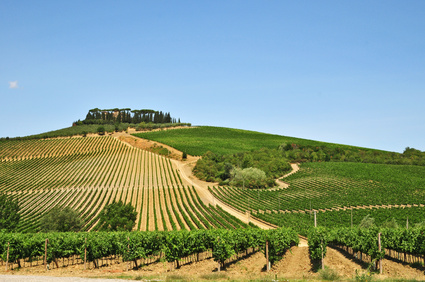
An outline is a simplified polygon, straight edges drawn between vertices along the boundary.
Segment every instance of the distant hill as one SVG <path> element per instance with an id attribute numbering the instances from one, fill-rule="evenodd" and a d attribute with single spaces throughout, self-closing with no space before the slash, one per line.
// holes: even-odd
<path id="1" fill-rule="evenodd" d="M 171 146 L 192 155 L 202 156 L 209 150 L 216 155 L 233 154 L 266 148 L 271 149 L 279 149 L 285 152 L 286 157 L 292 162 L 323 161 L 358 162 L 369 163 L 425 165 L 425 153 L 409 147 L 402 153 L 391 152 L 380 150 L 340 144 L 322 142 L 318 141 L 285 136 L 269 134 L 245 130 L 218 127 L 204 126 L 187 129 L 179 129 L 167 132 L 163 131 L 139 133 L 134 134 L 135 136 L 160 142 Z"/>

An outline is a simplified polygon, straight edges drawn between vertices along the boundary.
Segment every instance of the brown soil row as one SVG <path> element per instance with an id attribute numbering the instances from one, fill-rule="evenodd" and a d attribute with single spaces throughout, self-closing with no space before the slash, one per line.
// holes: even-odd
<path id="1" fill-rule="evenodd" d="M 144 265 L 138 269 L 130 268 L 127 272 L 128 264 L 118 260 L 99 260 L 104 263 L 99 269 L 94 269 L 91 263 L 88 270 L 84 270 L 84 266 L 81 262 L 77 264 L 62 267 L 62 262 L 66 265 L 70 264 L 68 260 L 59 261 L 59 267 L 46 271 L 43 265 L 21 268 L 23 269 L 5 272 L 4 267 L 0 268 L 0 274 L 30 275 L 88 277 L 117 277 L 125 275 L 130 278 L 143 277 L 156 280 L 180 280 L 203 281 L 208 280 L 221 281 L 229 280 L 236 281 L 267 280 L 297 279 L 319 281 L 323 280 L 320 268 L 320 262 L 310 261 L 308 247 L 292 247 L 281 259 L 273 265 L 270 271 L 266 272 L 266 258 L 262 252 L 257 252 L 228 261 L 221 271 L 217 272 L 218 264 L 211 257 L 197 262 L 183 260 L 181 268 L 170 268 L 170 263 L 156 262 L 147 259 Z M 335 280 L 362 278 L 371 280 L 364 264 L 331 248 L 328 248 L 324 263 L 329 270 L 336 273 Z M 386 259 L 383 262 L 383 275 L 373 274 L 373 279 L 395 278 L 424 280 L 425 276 L 422 270 Z"/>

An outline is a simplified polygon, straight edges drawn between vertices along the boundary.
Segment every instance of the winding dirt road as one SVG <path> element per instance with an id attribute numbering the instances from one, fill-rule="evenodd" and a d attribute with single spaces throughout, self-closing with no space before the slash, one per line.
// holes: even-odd
<path id="1" fill-rule="evenodd" d="M 188 156 L 187 160 L 181 160 L 182 153 L 174 148 L 161 143 L 147 140 L 124 133 L 118 133 L 115 137 L 119 140 L 135 147 L 146 150 L 154 146 L 161 146 L 169 150 L 173 166 L 177 168 L 181 176 L 184 185 L 193 186 L 202 200 L 206 205 L 211 204 L 215 206 L 217 205 L 227 212 L 241 220 L 243 222 L 247 223 L 251 222 L 259 227 L 263 229 L 272 229 L 277 227 L 277 226 L 253 217 L 248 213 L 244 213 L 219 200 L 213 196 L 208 189 L 210 187 L 217 186 L 218 183 L 207 182 L 200 180 L 193 175 L 192 171 L 199 157 Z M 279 179 L 275 182 L 280 186 L 275 189 L 281 189 L 288 188 L 288 184 L 283 182 L 281 179 L 286 177 L 300 170 L 298 164 L 291 164 L 292 171 Z"/>

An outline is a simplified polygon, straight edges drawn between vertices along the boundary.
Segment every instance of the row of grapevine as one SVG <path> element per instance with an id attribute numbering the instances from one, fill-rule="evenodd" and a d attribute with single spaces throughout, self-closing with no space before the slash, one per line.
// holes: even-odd
<path id="1" fill-rule="evenodd" d="M 139 260 L 154 256 L 161 257 L 170 262 L 179 262 L 186 257 L 210 250 L 213 258 L 223 266 L 224 262 L 236 254 L 244 252 L 251 248 L 257 248 L 264 249 L 267 240 L 270 260 L 271 264 L 280 259 L 287 249 L 299 243 L 298 235 L 292 229 L 282 229 L 272 230 L 250 229 L 228 230 L 219 229 L 211 230 L 156 232 L 120 232 L 62 233 L 42 233 L 32 234 L 10 233 L 0 233 L 0 252 L 3 262 L 17 262 L 21 267 L 21 260 L 32 261 L 44 255 L 47 263 L 56 262 L 61 258 L 67 258 L 77 255 L 84 261 L 93 262 L 97 268 L 99 264 L 98 260 L 112 256 L 121 256 L 124 261 L 134 261 L 137 267 Z"/>
<path id="2" fill-rule="evenodd" d="M 164 185 L 177 185 L 177 180 L 171 175 L 169 168 L 160 174 L 161 178 L 156 175 L 158 169 L 162 169 L 169 160 L 149 152 L 129 147 L 113 138 L 110 137 L 92 138 L 101 144 L 107 141 L 112 145 L 107 149 L 100 151 L 85 152 L 53 157 L 4 162 L 0 163 L 0 192 L 14 193 L 24 190 L 50 189 L 82 187 L 99 187 L 103 188 L 114 187 L 134 188 L 141 187 L 156 187 Z M 81 139 L 86 140 L 90 141 L 90 139 Z"/>
<path id="3" fill-rule="evenodd" d="M 366 209 L 350 209 L 335 211 L 316 211 L 316 218 L 317 226 L 325 227 L 330 229 L 344 227 L 358 226 L 365 217 L 368 216 L 374 219 L 374 224 L 377 226 L 405 227 L 407 224 L 411 227 L 422 224 L 425 220 L 425 206 L 407 206 L 405 207 L 385 207 Z M 255 216 L 261 219 L 279 226 L 290 226 L 302 235 L 307 235 L 307 231 L 314 226 L 314 212 L 306 211 L 307 212 L 289 213 L 257 213 Z"/>
<path id="4" fill-rule="evenodd" d="M 356 207 L 360 208 L 376 206 L 383 207 L 421 205 L 425 197 L 425 182 L 422 176 L 425 172 L 425 167 L 405 166 L 395 166 L 351 163 L 304 163 L 298 172 L 284 179 L 289 185 L 288 189 L 266 190 L 258 190 L 230 187 L 213 187 L 211 191 L 215 197 L 229 204 L 242 211 L 281 211 L 290 212 L 295 211 L 332 210 L 350 207 Z"/>
<path id="5" fill-rule="evenodd" d="M 398 255 L 398 259 L 407 262 L 407 254 L 409 254 L 412 263 L 412 256 L 416 262 L 424 263 L 423 259 L 425 255 L 425 228 L 411 228 L 409 229 L 403 228 L 342 228 L 330 229 L 319 227 L 310 229 L 308 236 L 308 241 L 310 253 L 312 259 L 320 259 L 326 255 L 326 246 L 331 245 L 354 255 L 359 259 L 372 264 L 385 257 L 386 254 L 390 255 L 395 251 Z"/>
<path id="6" fill-rule="evenodd" d="M 78 212 L 84 223 L 83 231 L 98 230 L 97 222 L 103 207 L 113 202 L 120 201 L 133 205 L 138 213 L 136 221 L 136 229 L 142 231 L 165 230 L 229 228 L 247 228 L 246 224 L 216 207 L 204 205 L 193 187 L 184 187 L 179 172 L 170 159 L 132 147 L 111 137 L 98 137 L 94 138 L 78 138 L 55 140 L 42 140 L 34 141 L 34 148 L 27 148 L 27 151 L 34 155 L 41 149 L 39 144 L 49 144 L 48 148 L 59 150 L 56 156 L 0 162 L 0 192 L 6 193 L 13 199 L 18 200 L 21 210 L 21 221 L 17 231 L 24 232 L 36 232 L 40 230 L 40 218 L 54 207 L 70 207 Z M 18 141 L 29 145 L 32 141 Z"/>
<path id="7" fill-rule="evenodd" d="M 78 211 L 85 225 L 84 230 L 97 230 L 95 223 L 102 208 L 108 204 L 120 200 L 141 207 L 138 212 L 143 213 L 136 222 L 143 223 L 137 225 L 138 230 L 171 230 L 190 229 L 235 228 L 247 228 L 246 224 L 217 207 L 211 206 L 207 207 L 200 199 L 194 187 L 164 187 L 156 189 L 112 189 L 90 188 L 37 191 L 33 193 L 22 192 L 16 195 L 22 199 L 23 207 L 21 215 L 22 219 L 18 231 L 38 231 L 39 221 L 43 214 L 56 205 L 68 206 Z M 156 196 L 156 201 L 152 196 L 153 192 Z M 143 204 L 144 200 L 150 197 L 150 199 Z"/>
<path id="8" fill-rule="evenodd" d="M 6 161 L 19 160 L 37 158 L 42 158 L 64 156 L 74 154 L 78 154 L 102 151 L 113 147 L 112 138 L 88 137 L 86 138 L 74 138 L 58 139 L 36 140 L 17 140 L 0 142 L 0 161 Z"/>

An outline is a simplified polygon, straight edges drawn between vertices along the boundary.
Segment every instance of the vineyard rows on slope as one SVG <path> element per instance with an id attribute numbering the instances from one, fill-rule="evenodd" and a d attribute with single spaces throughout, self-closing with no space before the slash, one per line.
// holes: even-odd
<path id="1" fill-rule="evenodd" d="M 324 212 L 351 209 L 367 209 L 380 208 L 384 209 L 398 207 L 406 208 L 422 206 L 425 198 L 425 184 L 422 176 L 425 171 L 425 167 L 413 166 L 392 166 L 351 163 L 304 163 L 298 172 L 284 179 L 289 184 L 288 188 L 271 190 L 256 190 L 231 187 L 214 187 L 210 189 L 214 196 L 244 212 L 249 211 L 254 214 L 275 213 L 310 213 L 314 210 Z M 346 174 L 354 175 L 350 179 Z"/>
<path id="2" fill-rule="evenodd" d="M 19 201 L 22 210 L 19 231 L 39 231 L 39 221 L 42 215 L 56 206 L 68 206 L 78 211 L 85 224 L 83 230 L 99 230 L 97 223 L 99 214 L 105 205 L 118 201 L 132 204 L 138 213 L 136 223 L 136 230 L 154 230 L 207 229 L 220 227 L 233 228 L 248 226 L 216 207 L 204 205 L 193 187 L 184 186 L 175 165 L 167 158 L 129 146 L 112 137 L 95 137 L 91 138 L 77 138 L 29 141 L 11 141 L 2 143 L 0 147 L 3 157 L 0 163 L 0 191 Z"/>

